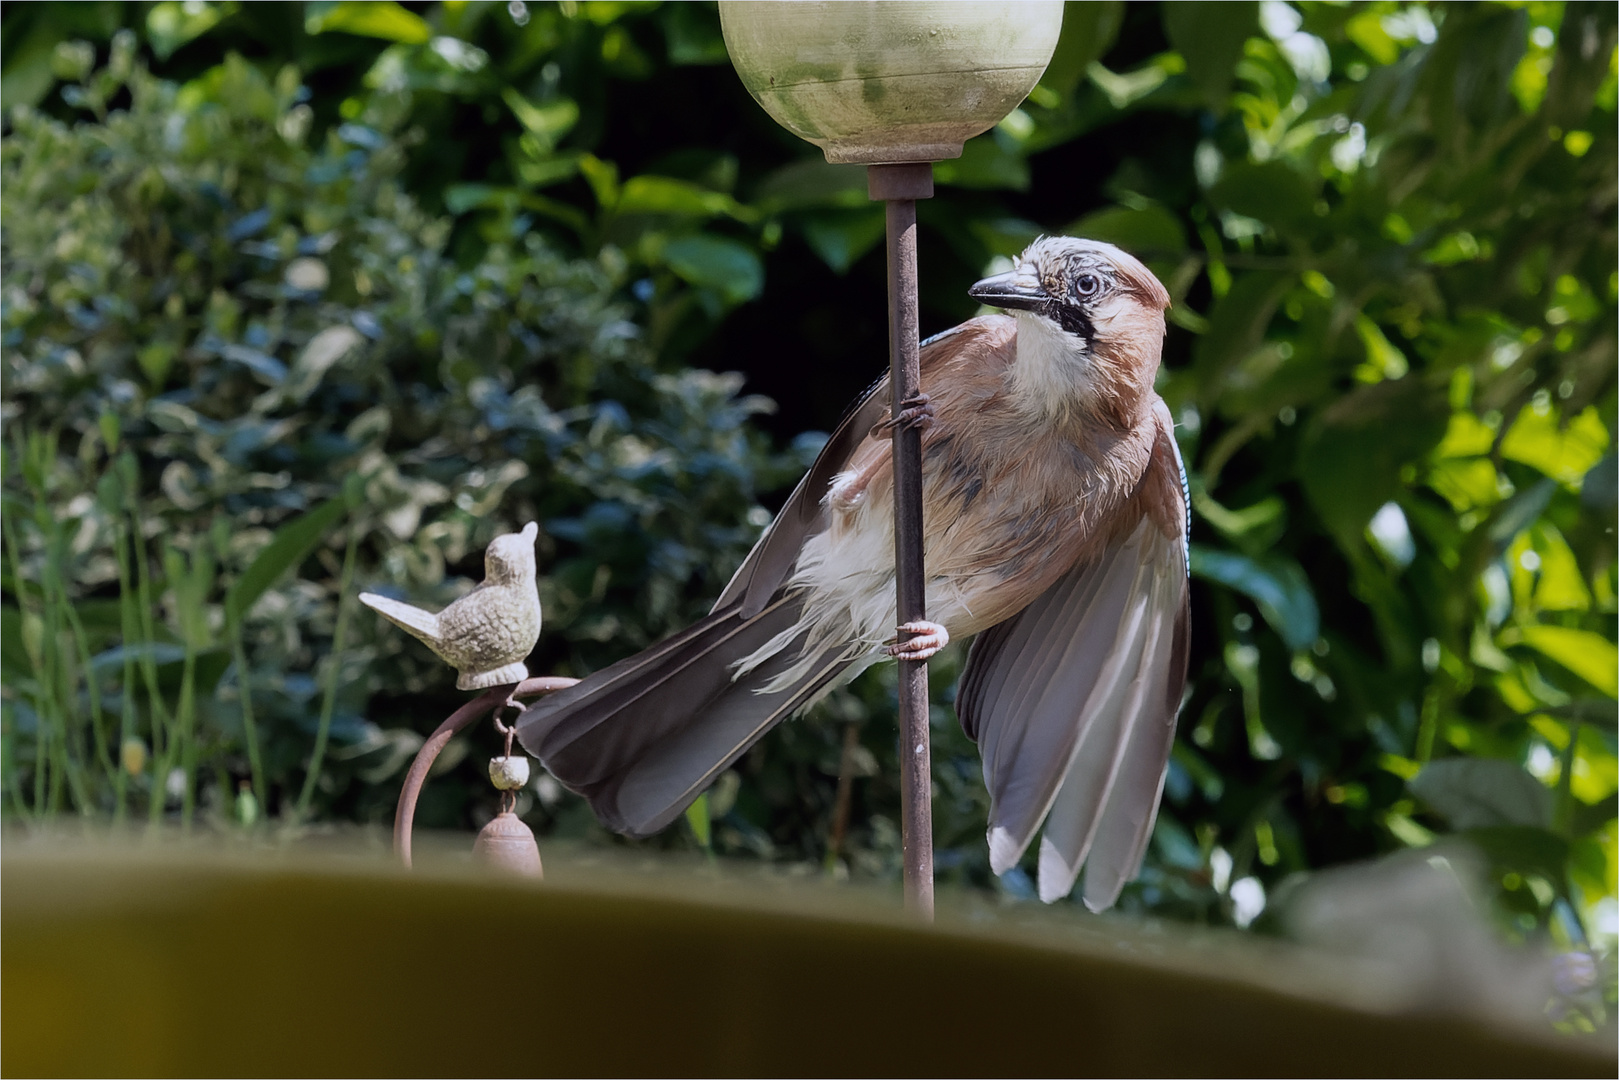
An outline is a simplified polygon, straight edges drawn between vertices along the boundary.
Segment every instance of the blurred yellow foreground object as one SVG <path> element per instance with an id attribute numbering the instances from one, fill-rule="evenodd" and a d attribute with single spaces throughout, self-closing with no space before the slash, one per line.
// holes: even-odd
<path id="1" fill-rule="evenodd" d="M 1612 1047 L 1474 1016 L 1415 1009 L 1372 970 L 1274 942 L 961 898 L 942 897 L 936 925 L 907 920 L 895 895 L 833 887 L 811 878 L 727 870 L 631 855 L 548 853 L 544 884 L 481 873 L 465 856 L 423 853 L 414 874 L 390 865 L 384 852 L 247 851 L 171 844 L 48 842 L 11 833 L 3 857 L 2 1072 L 7 1076 L 829 1075 L 1614 1076 Z"/>

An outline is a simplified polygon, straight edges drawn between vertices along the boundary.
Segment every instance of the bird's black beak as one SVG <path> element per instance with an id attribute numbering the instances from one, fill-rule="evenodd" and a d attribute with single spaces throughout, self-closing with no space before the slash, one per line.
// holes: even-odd
<path id="1" fill-rule="evenodd" d="M 987 304 L 1005 309 L 1039 310 L 1049 303 L 1050 298 L 1040 286 L 1037 279 L 1027 271 L 1019 269 L 981 280 L 969 288 L 968 295 Z"/>

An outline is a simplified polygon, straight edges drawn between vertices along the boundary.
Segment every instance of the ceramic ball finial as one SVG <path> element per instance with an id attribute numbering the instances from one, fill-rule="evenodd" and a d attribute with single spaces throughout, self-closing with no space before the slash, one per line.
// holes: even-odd
<path id="1" fill-rule="evenodd" d="M 457 689 L 478 690 L 522 681 L 529 675 L 524 662 L 537 642 L 541 626 L 541 609 L 538 595 L 534 546 L 539 529 L 532 521 L 519 532 L 496 536 L 485 553 L 485 581 L 437 614 L 377 594 L 361 593 L 359 600 L 429 646 L 438 656 L 458 670 Z"/>

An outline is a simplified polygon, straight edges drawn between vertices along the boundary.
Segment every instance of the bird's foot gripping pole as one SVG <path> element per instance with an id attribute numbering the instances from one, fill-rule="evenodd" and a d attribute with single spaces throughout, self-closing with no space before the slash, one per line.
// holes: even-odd
<path id="1" fill-rule="evenodd" d="M 934 655 L 948 643 L 950 639 L 947 629 L 940 624 L 923 620 L 903 624 L 896 628 L 897 632 L 896 638 L 884 644 L 888 655 L 901 659 L 924 661 Z"/>
<path id="2" fill-rule="evenodd" d="M 873 425 L 870 435 L 875 438 L 891 436 L 893 432 L 903 427 L 914 428 L 919 431 L 924 431 L 931 427 L 935 419 L 935 413 L 927 394 L 918 393 L 902 401 L 894 415 Z"/>
<path id="3" fill-rule="evenodd" d="M 933 196 L 932 164 L 922 163 L 871 165 L 868 169 L 868 195 L 886 205 L 892 432 L 895 487 L 895 550 L 898 622 L 905 627 L 925 623 L 921 455 L 921 430 L 933 417 L 920 388 L 915 201 Z M 908 648 L 899 655 L 898 705 L 899 709 L 904 883 L 907 906 L 930 921 L 934 910 L 933 861 L 931 826 L 931 761 L 928 726 L 927 650 L 916 656 Z"/>

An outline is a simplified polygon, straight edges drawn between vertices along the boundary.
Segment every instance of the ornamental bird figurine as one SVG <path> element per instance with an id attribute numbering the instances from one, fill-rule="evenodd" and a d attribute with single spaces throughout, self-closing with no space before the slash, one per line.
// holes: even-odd
<path id="1" fill-rule="evenodd" d="M 530 521 L 519 533 L 504 534 L 493 539 L 485 553 L 485 580 L 437 614 L 377 594 L 361 593 L 360 601 L 423 642 L 459 672 L 457 689 L 477 690 L 521 682 L 529 675 L 524 661 L 537 643 L 541 625 L 541 609 L 536 581 L 535 544 L 538 525 Z"/>
<path id="2" fill-rule="evenodd" d="M 1112 245 L 1082 239 L 1042 238 L 1025 250 L 1012 271 L 976 283 L 969 294 L 1013 313 L 976 318 L 930 339 L 921 346 L 921 396 L 899 418 L 922 429 L 927 623 L 906 625 L 896 635 L 890 392 L 883 379 L 853 406 L 706 619 L 531 706 L 517 721 L 519 739 L 564 785 L 585 796 L 604 823 L 628 835 L 648 835 L 666 826 L 771 727 L 886 655 L 926 658 L 952 637 L 976 634 L 957 696 L 959 720 L 980 747 L 991 804 L 987 835 L 992 868 L 998 875 L 1015 866 L 1042 825 L 1037 888 L 1047 903 L 1068 895 L 1085 867 L 1084 900 L 1094 911 L 1108 907 L 1137 872 L 1155 817 L 1186 675 L 1189 626 L 1186 484 L 1169 410 L 1153 390 L 1170 297 L 1143 263 Z"/>

